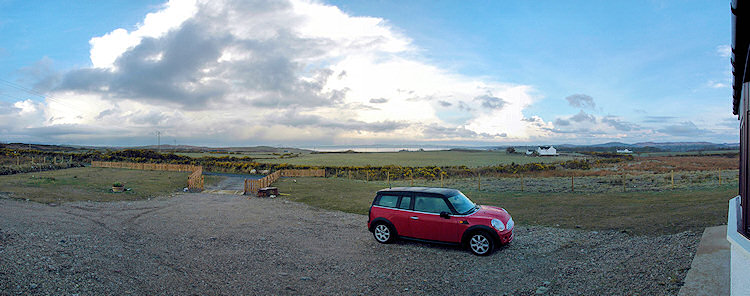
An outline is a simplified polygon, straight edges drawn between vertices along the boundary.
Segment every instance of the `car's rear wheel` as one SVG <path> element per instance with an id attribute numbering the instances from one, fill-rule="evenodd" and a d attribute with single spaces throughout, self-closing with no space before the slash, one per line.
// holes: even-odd
<path id="1" fill-rule="evenodd" d="M 376 240 L 377 241 L 381 243 L 389 243 L 393 241 L 395 236 L 392 227 L 384 223 L 380 223 L 375 226 L 373 230 L 373 234 Z"/>
<path id="2" fill-rule="evenodd" d="M 481 232 L 476 232 L 471 235 L 468 242 L 468 247 L 471 252 L 476 255 L 480 256 L 484 256 L 490 254 L 494 247 L 494 243 L 491 237 L 487 233 L 479 231 Z"/>

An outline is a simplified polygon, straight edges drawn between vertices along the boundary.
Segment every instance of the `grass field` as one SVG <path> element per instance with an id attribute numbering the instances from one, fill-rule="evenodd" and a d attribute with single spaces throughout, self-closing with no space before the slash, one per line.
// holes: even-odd
<path id="1" fill-rule="evenodd" d="M 178 172 L 148 171 L 121 169 L 97 168 L 74 168 L 70 169 L 0 176 L 0 193 L 5 193 L 14 198 L 26 199 L 46 203 L 72 201 L 102 201 L 135 200 L 164 195 L 182 190 L 187 184 L 188 173 Z M 132 190 L 121 193 L 113 193 L 110 188 L 114 182 L 120 182 Z"/>
<path id="2" fill-rule="evenodd" d="M 426 151 L 422 152 L 396 152 L 350 153 L 328 153 L 306 154 L 293 158 L 259 159 L 258 162 L 271 163 L 285 163 L 293 165 L 326 166 L 377 166 L 394 165 L 410 167 L 443 166 L 455 166 L 480 167 L 514 163 L 519 164 L 542 162 L 547 163 L 558 162 L 575 159 L 571 156 L 537 157 L 531 157 L 520 154 L 508 154 L 504 151 Z"/>
<path id="3" fill-rule="evenodd" d="M 726 224 L 726 209 L 729 199 L 737 195 L 737 183 L 725 185 L 692 189 L 683 189 L 643 192 L 574 193 L 566 192 L 533 193 L 527 192 L 504 192 L 472 189 L 463 191 L 466 195 L 479 204 L 505 207 L 519 224 L 541 225 L 568 228 L 578 227 L 591 230 L 615 230 L 624 231 L 634 234 L 661 234 L 676 233 L 687 230 L 701 232 L 705 227 Z M 282 178 L 276 184 L 282 193 L 289 194 L 286 198 L 322 208 L 362 214 L 366 214 L 376 191 L 387 187 L 386 182 L 369 182 L 332 178 Z"/>
<path id="4" fill-rule="evenodd" d="M 633 155 L 645 157 L 658 156 L 694 156 L 705 155 L 728 154 L 736 154 L 740 152 L 737 150 L 711 150 L 707 151 L 697 151 L 675 152 L 654 152 L 634 153 Z"/>

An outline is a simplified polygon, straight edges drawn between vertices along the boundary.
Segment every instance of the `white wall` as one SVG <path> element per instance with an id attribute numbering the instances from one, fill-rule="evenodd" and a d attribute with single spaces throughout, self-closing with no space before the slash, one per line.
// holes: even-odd
<path id="1" fill-rule="evenodd" d="M 750 241 L 739 233 L 737 231 L 737 208 L 740 205 L 739 196 L 730 200 L 728 218 L 727 239 L 731 245 L 730 279 L 731 295 L 750 295 Z"/>

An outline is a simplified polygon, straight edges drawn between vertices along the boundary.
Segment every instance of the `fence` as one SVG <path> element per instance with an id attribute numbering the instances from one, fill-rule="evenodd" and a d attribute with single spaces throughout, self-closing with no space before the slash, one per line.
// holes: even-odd
<path id="1" fill-rule="evenodd" d="M 202 174 L 202 167 L 198 166 L 196 170 L 192 172 L 188 178 L 188 189 L 191 191 L 202 191 L 204 187 L 204 178 Z"/>
<path id="2" fill-rule="evenodd" d="M 193 172 L 199 169 L 202 171 L 202 167 L 200 166 L 181 164 L 172 164 L 150 163 L 142 163 L 120 162 L 114 162 L 92 161 L 92 167 L 115 168 L 135 169 L 142 170 L 174 171 L 183 172 Z"/>
<path id="3" fill-rule="evenodd" d="M 277 171 L 260 179 L 256 180 L 246 179 L 244 186 L 244 194 L 257 194 L 258 190 L 265 187 L 269 186 L 281 177 L 325 177 L 325 169 L 311 169 L 307 170 L 297 169 L 292 169 L 290 170 L 283 170 Z"/>
<path id="4" fill-rule="evenodd" d="M 302 169 L 287 169 L 281 171 L 281 176 L 286 177 L 325 177 L 326 173 L 324 169 L 310 169 L 306 170 Z"/>
<path id="5" fill-rule="evenodd" d="M 114 162 L 92 161 L 92 167 L 111 168 L 119 168 L 143 170 L 171 171 L 184 172 L 192 172 L 188 179 L 188 189 L 192 191 L 202 191 L 204 187 L 204 178 L 202 175 L 202 166 L 179 164 L 142 163 L 118 162 Z"/>
<path id="6" fill-rule="evenodd" d="M 282 173 L 281 171 L 277 171 L 260 179 L 254 180 L 249 179 L 245 179 L 244 188 L 244 194 L 252 193 L 257 195 L 258 190 L 262 188 L 267 187 L 277 180 L 281 177 Z"/>
<path id="7" fill-rule="evenodd" d="M 502 177 L 479 175 L 472 178 L 445 178 L 423 179 L 375 180 L 363 178 L 355 180 L 363 182 L 377 182 L 385 187 L 404 187 L 415 186 L 455 188 L 464 191 L 509 192 L 554 193 L 572 192 L 579 193 L 649 192 L 659 192 L 669 190 L 715 189 L 720 190 L 737 189 L 738 176 L 738 170 L 719 170 L 715 171 L 687 171 L 660 173 L 617 174 L 598 176 L 580 176 L 574 175 L 549 177 L 545 176 L 525 175 Z"/>

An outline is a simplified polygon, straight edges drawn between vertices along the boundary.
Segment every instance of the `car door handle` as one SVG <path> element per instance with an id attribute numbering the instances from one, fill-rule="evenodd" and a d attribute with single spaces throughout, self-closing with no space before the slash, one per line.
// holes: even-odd
<path id="1" fill-rule="evenodd" d="M 414 220 L 417 220 L 420 219 L 416 216 L 411 216 L 413 217 L 409 217 Z"/>

